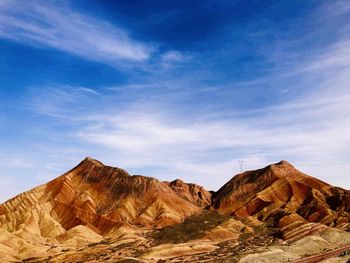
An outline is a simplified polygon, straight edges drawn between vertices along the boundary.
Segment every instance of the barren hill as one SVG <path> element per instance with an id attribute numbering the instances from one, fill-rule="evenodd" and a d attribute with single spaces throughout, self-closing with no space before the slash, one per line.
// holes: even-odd
<path id="1" fill-rule="evenodd" d="M 72 262 L 81 261 L 100 262 L 124 260 L 128 258 L 143 262 L 156 262 L 161 259 L 175 259 L 185 261 L 197 261 L 229 256 L 228 262 L 235 262 L 239 249 L 248 250 L 257 246 L 269 246 L 286 240 L 291 241 L 302 239 L 309 235 L 321 234 L 335 227 L 340 234 L 349 231 L 350 211 L 350 191 L 335 187 L 302 173 L 285 161 L 254 171 L 249 171 L 235 176 L 213 195 L 202 187 L 194 184 L 188 184 L 178 179 L 171 182 L 162 182 L 154 178 L 137 175 L 132 176 L 122 169 L 106 166 L 94 159 L 86 158 L 75 168 L 52 181 L 17 196 L 0 205 L 0 262 L 16 261 L 25 259 L 29 262 Z"/>
<path id="2" fill-rule="evenodd" d="M 303 173 L 299 171 L 286 161 L 282 161 L 278 163 L 271 165 L 259 170 L 245 172 L 234 177 L 219 190 L 213 197 L 213 204 L 217 212 L 234 215 L 239 218 L 243 218 L 249 216 L 254 216 L 272 226 L 277 227 L 282 230 L 285 239 L 297 239 L 307 234 L 313 233 L 327 226 L 335 227 L 350 231 L 350 191 L 335 187 Z"/>
<path id="3" fill-rule="evenodd" d="M 51 238 L 55 241 L 63 242 L 68 239 L 74 239 L 74 235 L 67 234 L 74 230 L 76 235 L 84 237 L 93 233 L 103 236 L 116 236 L 127 232 L 131 233 L 142 227 L 146 228 L 161 227 L 182 222 L 186 217 L 201 211 L 202 207 L 209 205 L 211 194 L 198 186 L 175 182 L 165 183 L 153 178 L 141 176 L 131 176 L 122 169 L 105 166 L 101 163 L 90 158 L 86 158 L 75 168 L 54 180 L 15 197 L 0 205 L 0 227 L 8 236 L 15 235 L 13 240 L 22 239 L 28 245 L 48 242 Z M 14 249 L 22 246 L 17 243 Z M 26 255 L 31 255 L 33 251 L 29 251 Z"/>

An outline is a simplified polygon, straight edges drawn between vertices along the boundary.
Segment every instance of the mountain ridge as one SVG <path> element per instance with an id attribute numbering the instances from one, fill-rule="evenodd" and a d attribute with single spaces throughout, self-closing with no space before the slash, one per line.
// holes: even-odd
<path id="1" fill-rule="evenodd" d="M 155 178 L 138 175 L 131 175 L 123 169 L 108 166 L 88 156 L 71 170 L 49 182 L 13 197 L 0 205 L 0 240 L 0 257 L 3 249 L 4 253 L 10 255 L 8 259 L 22 259 L 42 255 L 56 255 L 67 249 L 85 248 L 90 243 L 108 239 L 123 240 L 127 238 L 134 240 L 147 240 L 150 247 L 149 239 L 145 238 L 146 233 L 185 223 L 194 216 L 199 228 L 191 230 L 197 238 L 201 236 L 220 242 L 227 239 L 236 239 L 244 234 L 254 236 L 254 229 L 264 226 L 271 229 L 286 241 L 294 241 L 309 235 L 320 233 L 330 228 L 337 228 L 344 231 L 350 231 L 350 191 L 330 185 L 299 171 L 285 160 L 254 171 L 248 171 L 234 176 L 216 192 L 209 192 L 199 185 L 186 183 L 179 179 L 169 182 L 162 182 Z M 8 251 L 12 249 L 21 251 L 20 256 Z M 198 227 L 191 223 L 191 227 Z"/>

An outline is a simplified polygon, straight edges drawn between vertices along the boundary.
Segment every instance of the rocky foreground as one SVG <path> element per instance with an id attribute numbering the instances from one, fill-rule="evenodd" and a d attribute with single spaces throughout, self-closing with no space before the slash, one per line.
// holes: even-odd
<path id="1" fill-rule="evenodd" d="M 254 171 L 249 171 L 235 176 L 217 192 L 209 192 L 199 185 L 185 183 L 180 180 L 169 182 L 162 182 L 154 178 L 136 175 L 132 176 L 122 169 L 105 166 L 100 162 L 87 157 L 74 169 L 48 183 L 21 194 L 0 205 L 0 262 L 7 262 L 264 262 L 288 262 L 314 254 L 323 253 L 350 245 L 350 191 L 333 186 L 302 173 L 285 161 Z M 346 262 L 349 258 L 345 253 L 343 257 L 334 258 L 332 262 Z"/>

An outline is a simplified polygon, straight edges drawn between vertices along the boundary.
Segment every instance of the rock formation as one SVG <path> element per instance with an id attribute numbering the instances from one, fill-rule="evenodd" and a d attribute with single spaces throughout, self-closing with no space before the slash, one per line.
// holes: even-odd
<path id="1" fill-rule="evenodd" d="M 335 227 L 349 231 L 350 211 L 350 191 L 335 187 L 303 173 L 299 171 L 286 161 L 282 161 L 276 164 L 270 165 L 262 169 L 254 171 L 248 171 L 234 177 L 219 190 L 213 197 L 213 205 L 218 212 L 233 215 L 239 218 L 244 218 L 248 216 L 254 216 L 260 220 L 280 229 L 283 233 L 285 239 L 297 239 L 325 228 L 325 226 Z"/>
<path id="2" fill-rule="evenodd" d="M 76 167 L 67 173 L 46 184 L 19 195 L 0 206 L 0 224 L 7 227 L 10 232 L 18 229 L 18 216 L 23 220 L 32 213 L 41 211 L 47 214 L 66 231 L 78 225 L 86 225 L 101 234 L 106 234 L 121 223 L 131 226 L 155 226 L 159 227 L 180 222 L 189 215 L 200 211 L 201 207 L 208 205 L 210 201 L 210 194 L 201 187 L 183 183 L 179 186 L 174 183 L 165 183 L 153 178 L 141 176 L 131 176 L 122 169 L 105 166 L 101 163 L 90 158 L 86 158 Z"/>
<path id="3" fill-rule="evenodd" d="M 39 260 L 51 258 L 53 262 L 95 260 L 97 254 L 102 263 L 110 258 L 114 260 L 136 254 L 143 260 L 170 258 L 177 253 L 192 255 L 198 253 L 215 253 L 212 251 L 224 251 L 220 244 L 232 244 L 239 242 L 247 247 L 244 242 L 258 238 L 258 243 L 271 242 L 277 237 L 292 241 L 333 228 L 349 232 L 350 210 L 350 191 L 335 187 L 302 173 L 285 161 L 254 171 L 248 171 L 235 176 L 218 191 L 213 194 L 198 185 L 186 183 L 178 179 L 171 182 L 162 182 L 154 178 L 137 175 L 132 176 L 122 169 L 106 166 L 94 159 L 86 158 L 75 168 L 50 182 L 23 193 L 0 205 L 0 258 L 6 262 L 26 259 L 34 257 Z M 150 253 L 141 255 L 146 247 Z M 180 240 L 184 243 L 176 245 Z M 172 251 L 167 253 L 166 247 Z M 117 252 L 115 248 L 120 246 Z"/>

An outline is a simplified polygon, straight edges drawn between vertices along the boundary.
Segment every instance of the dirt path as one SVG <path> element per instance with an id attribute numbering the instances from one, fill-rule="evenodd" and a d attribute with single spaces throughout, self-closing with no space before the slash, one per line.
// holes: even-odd
<path id="1" fill-rule="evenodd" d="M 336 256 L 337 256 L 343 252 L 349 250 L 350 250 L 350 245 L 343 247 L 335 250 L 319 254 L 311 256 L 293 261 L 291 262 L 296 263 L 313 263 Z"/>

